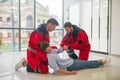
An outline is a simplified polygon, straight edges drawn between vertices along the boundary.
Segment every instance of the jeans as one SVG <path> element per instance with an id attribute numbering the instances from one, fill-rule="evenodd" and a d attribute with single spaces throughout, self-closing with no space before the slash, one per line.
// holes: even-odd
<path id="1" fill-rule="evenodd" d="M 96 68 L 101 66 L 102 65 L 104 64 L 101 62 L 93 61 L 89 61 L 77 60 L 78 59 L 74 60 L 72 65 L 67 68 L 67 70 L 71 71 L 72 70 L 77 70 L 89 68 Z"/>

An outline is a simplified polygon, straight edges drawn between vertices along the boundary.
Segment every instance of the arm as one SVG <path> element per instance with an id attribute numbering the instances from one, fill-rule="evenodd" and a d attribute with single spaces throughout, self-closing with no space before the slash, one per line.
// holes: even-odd
<path id="1" fill-rule="evenodd" d="M 58 50 L 57 48 L 57 52 L 58 54 L 63 52 L 65 50 L 63 48 L 59 48 Z"/>
<path id="2" fill-rule="evenodd" d="M 76 71 L 70 71 L 62 69 L 60 69 L 56 72 L 58 73 L 70 75 L 75 75 L 76 73 Z"/>
<path id="3" fill-rule="evenodd" d="M 69 36 L 67 36 L 67 33 L 63 38 L 60 44 L 61 47 L 65 46 L 63 45 L 68 45 L 68 42 Z"/>
<path id="4" fill-rule="evenodd" d="M 63 47 L 59 48 L 58 48 L 55 46 L 51 46 L 52 49 L 57 53 L 62 53 L 64 49 Z"/>
<path id="5" fill-rule="evenodd" d="M 77 37 L 77 41 L 73 44 L 68 46 L 72 49 L 80 49 L 84 47 L 84 45 L 88 43 L 88 39 L 87 34 L 83 31 L 81 32 L 79 32 Z"/>
<path id="6" fill-rule="evenodd" d="M 64 41 L 65 36 L 64 36 L 60 44 L 61 47 L 63 47 L 65 43 L 65 39 Z"/>
<path id="7" fill-rule="evenodd" d="M 49 66 L 56 72 L 59 73 L 73 75 L 71 74 L 76 74 L 76 71 L 69 71 L 62 69 L 60 69 L 58 64 L 57 63 L 57 56 L 54 56 L 58 54 L 56 54 L 48 53 L 50 54 L 47 54 Z"/>

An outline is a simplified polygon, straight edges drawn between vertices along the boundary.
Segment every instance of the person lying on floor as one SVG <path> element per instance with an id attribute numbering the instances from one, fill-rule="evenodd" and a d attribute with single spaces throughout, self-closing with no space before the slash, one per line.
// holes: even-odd
<path id="1" fill-rule="evenodd" d="M 42 52 L 43 51 L 46 55 L 47 53 L 48 62 L 49 66 L 54 70 L 54 73 L 59 73 L 71 75 L 75 75 L 77 73 L 77 69 L 78 70 L 89 68 L 96 68 L 101 66 L 105 64 L 108 64 L 110 62 L 110 58 L 100 59 L 101 60 L 87 61 L 75 59 L 69 58 L 71 59 L 63 59 L 59 57 L 58 53 L 62 53 L 65 49 L 64 47 L 62 48 L 56 49 L 52 49 L 49 44 L 50 43 L 44 42 L 41 43 L 38 43 L 38 45 Z M 27 64 L 27 60 L 25 63 L 24 60 L 26 58 L 23 58 L 20 62 L 16 64 L 15 69 L 17 69 L 16 71 L 22 67 L 26 67 L 27 66 L 27 72 L 31 72 L 40 73 L 39 69 L 35 70 L 37 71 L 32 70 L 28 64 Z"/>
<path id="2" fill-rule="evenodd" d="M 108 63 L 109 61 L 110 63 L 110 59 L 103 59 L 92 61 L 87 61 L 75 59 L 70 59 L 72 58 L 68 59 L 63 59 L 59 57 L 58 53 L 62 53 L 64 49 L 65 48 L 61 49 L 63 48 L 56 49 L 52 49 L 49 44 L 50 43 L 44 42 L 40 43 L 38 43 L 38 45 L 41 50 L 42 51 L 47 54 L 48 62 L 49 66 L 54 70 L 54 73 L 59 73 L 71 75 L 75 75 L 77 70 L 79 70 L 89 68 L 96 68 Z"/>

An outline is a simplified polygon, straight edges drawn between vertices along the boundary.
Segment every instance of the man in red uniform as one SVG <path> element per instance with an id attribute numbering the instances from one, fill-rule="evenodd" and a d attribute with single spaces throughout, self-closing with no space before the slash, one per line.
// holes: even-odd
<path id="1" fill-rule="evenodd" d="M 82 60 L 86 60 L 87 62 L 89 55 L 90 49 L 90 45 L 87 34 L 86 33 L 86 32 L 75 25 L 73 25 L 69 22 L 67 22 L 64 24 L 64 28 L 66 32 L 66 34 L 63 38 L 61 42 L 60 46 L 65 48 L 67 51 L 67 52 L 71 58 L 76 59 Z M 77 54 L 74 53 L 74 49 L 77 50 L 79 50 L 79 57 L 75 55 Z"/>
<path id="2" fill-rule="evenodd" d="M 40 50 L 38 46 L 38 42 L 44 42 L 42 41 L 50 42 L 49 37 L 49 32 L 53 31 L 55 28 L 55 27 L 59 25 L 59 24 L 56 19 L 52 18 L 48 20 L 47 23 L 48 24 L 42 24 L 38 26 L 38 28 L 31 33 L 28 45 L 27 54 L 27 61 L 24 59 L 19 62 L 16 66 L 17 67 L 15 67 L 17 71 L 20 67 L 24 66 L 23 67 L 27 65 L 27 71 L 30 72 L 35 72 L 45 74 L 48 72 L 48 65 L 47 61 L 48 61 L 46 54 Z"/>
<path id="3" fill-rule="evenodd" d="M 44 42 L 42 41 L 50 42 L 49 37 L 49 32 L 53 31 L 55 28 L 55 27 L 59 25 L 57 21 L 58 20 L 56 20 L 53 18 L 52 18 L 48 20 L 47 23 L 48 24 L 43 24 L 39 25 L 37 29 L 31 33 L 31 34 L 28 46 L 27 53 L 27 62 L 28 60 L 27 70 L 28 72 L 32 72 L 30 71 L 33 70 L 36 72 L 40 72 L 43 73 L 43 74 L 48 72 L 47 58 L 46 54 L 41 51 L 40 50 L 38 46 L 38 42 Z M 30 69 L 31 67 L 31 70 Z"/>

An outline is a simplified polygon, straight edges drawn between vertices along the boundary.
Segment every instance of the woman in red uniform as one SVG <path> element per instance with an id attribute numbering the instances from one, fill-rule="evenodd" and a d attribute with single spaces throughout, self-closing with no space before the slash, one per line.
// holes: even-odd
<path id="1" fill-rule="evenodd" d="M 27 71 L 30 72 L 35 72 L 45 74 L 48 72 L 48 65 L 47 61 L 48 61 L 46 54 L 41 51 L 40 50 L 38 47 L 38 42 L 42 42 L 44 41 L 49 43 L 50 42 L 49 37 L 49 32 L 53 31 L 55 28 L 55 27 L 59 25 L 56 19 L 52 18 L 48 20 L 47 23 L 48 24 L 43 24 L 39 25 L 37 29 L 31 33 L 28 45 L 27 54 L 27 61 L 24 59 L 19 62 L 16 66 L 17 67 L 15 67 L 17 71 L 20 67 L 25 66 L 26 66 L 27 63 Z"/>
<path id="2" fill-rule="evenodd" d="M 65 47 L 68 51 L 67 52 L 71 58 L 75 59 L 84 60 L 88 60 L 90 49 L 90 45 L 87 34 L 86 33 L 86 32 L 75 25 L 73 25 L 69 22 L 67 22 L 64 24 L 64 28 L 66 32 L 66 34 L 63 38 L 60 45 L 62 46 L 60 47 Z M 74 52 L 74 48 L 75 50 L 79 50 L 79 56 L 78 58 Z"/>

